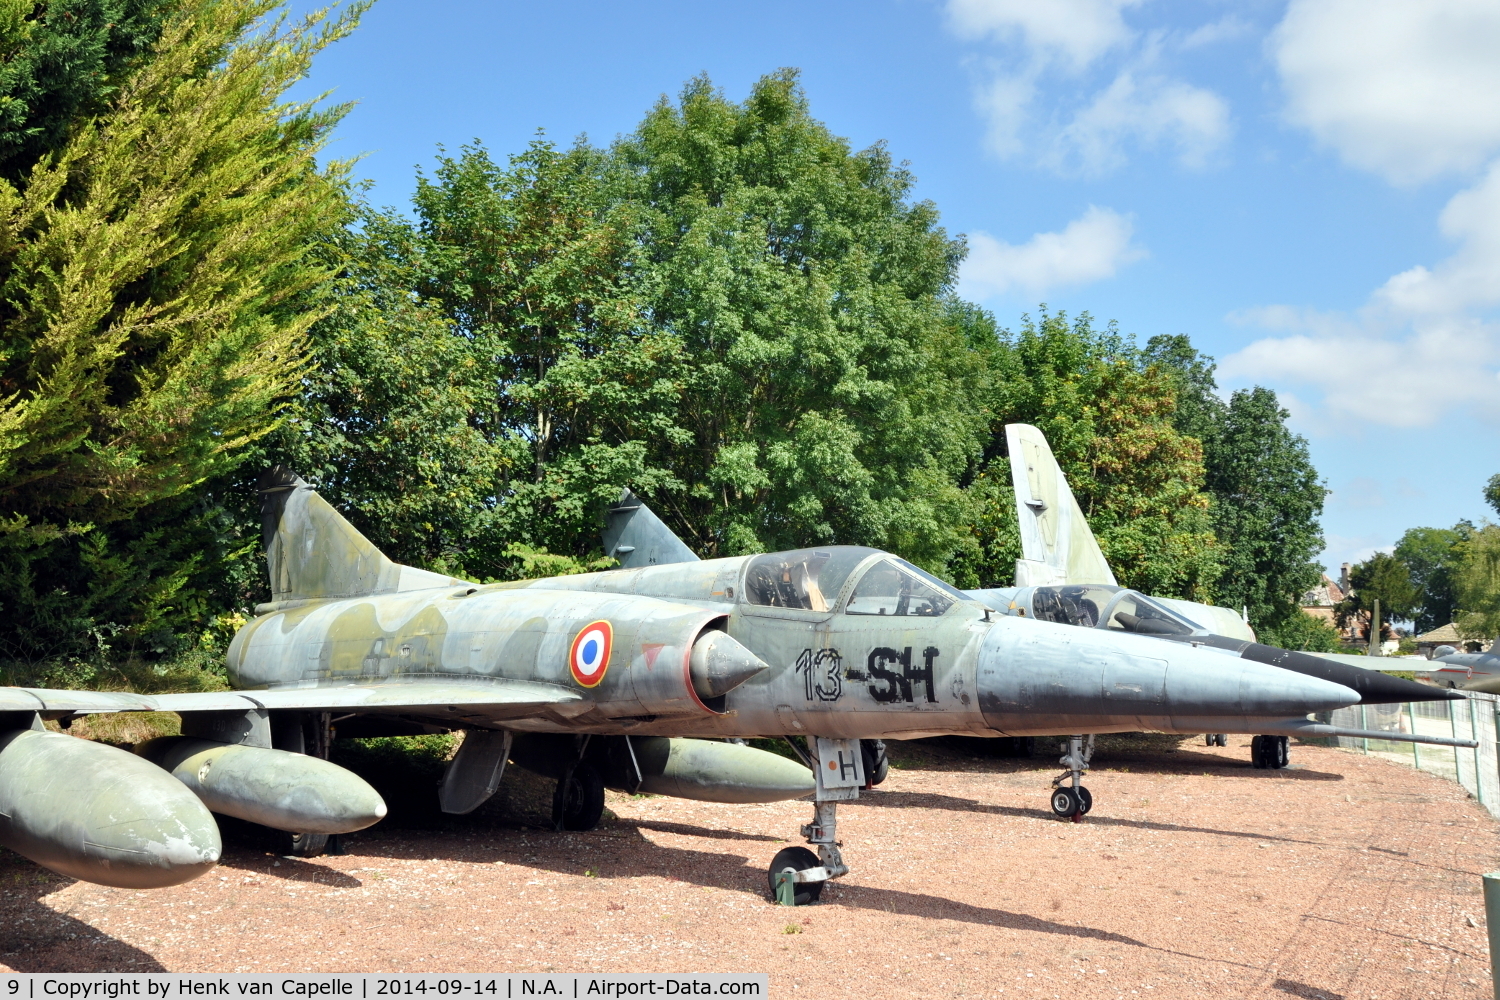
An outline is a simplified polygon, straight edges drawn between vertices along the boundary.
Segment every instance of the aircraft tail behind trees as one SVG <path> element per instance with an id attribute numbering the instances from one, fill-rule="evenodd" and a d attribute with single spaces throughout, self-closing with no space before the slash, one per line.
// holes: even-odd
<path id="1" fill-rule="evenodd" d="M 645 566 L 700 561 L 699 557 L 638 497 L 630 489 L 624 489 L 619 500 L 608 509 L 602 539 L 605 554 L 616 559 L 621 568 L 632 569 Z"/>
<path id="2" fill-rule="evenodd" d="M 1118 585 L 1043 433 L 1032 425 L 1010 424 L 1005 427 L 1023 556 L 1016 564 L 1015 587 L 1095 584 Z M 1192 601 L 1155 597 L 1159 601 L 1215 634 L 1255 641 L 1256 635 L 1238 611 Z"/>
<path id="3" fill-rule="evenodd" d="M 390 560 L 301 478 L 280 464 L 267 470 L 259 479 L 263 535 L 274 602 L 362 596 L 458 585 L 466 581 L 398 564 Z"/>
<path id="4" fill-rule="evenodd" d="M 1016 587 L 1090 583 L 1114 586 L 1117 582 L 1097 543 L 1061 469 L 1053 455 L 1044 434 L 1036 427 L 1027 424 L 1008 424 L 1005 429 L 1023 556 L 1016 564 Z"/>

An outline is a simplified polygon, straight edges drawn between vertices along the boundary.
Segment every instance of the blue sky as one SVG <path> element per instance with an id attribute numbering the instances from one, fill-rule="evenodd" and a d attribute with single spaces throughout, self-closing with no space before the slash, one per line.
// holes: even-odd
<path id="1" fill-rule="evenodd" d="M 864 0 L 858 3 L 511 2 L 379 0 L 357 33 L 320 56 L 310 86 L 357 103 L 330 152 L 362 157 L 376 203 L 406 207 L 419 163 L 430 168 L 435 150 L 480 139 L 499 155 L 521 150 L 539 128 L 562 143 L 583 132 L 598 144 L 630 131 L 654 102 L 702 71 L 735 100 L 762 74 L 798 66 L 815 114 L 859 148 L 881 140 L 919 176 L 918 196 L 936 201 L 948 229 L 971 240 L 960 291 L 1012 325 L 1039 304 L 1117 322 L 1143 341 L 1156 333 L 1184 333 L 1218 361 L 1224 389 L 1261 384 L 1277 390 L 1332 492 L 1324 516 L 1330 567 L 1393 544 L 1406 528 L 1487 515 L 1479 490 L 1500 467 L 1500 332 L 1500 58 L 1500 5 L 1488 0 L 1295 0 L 1291 3 L 1201 0 Z"/>

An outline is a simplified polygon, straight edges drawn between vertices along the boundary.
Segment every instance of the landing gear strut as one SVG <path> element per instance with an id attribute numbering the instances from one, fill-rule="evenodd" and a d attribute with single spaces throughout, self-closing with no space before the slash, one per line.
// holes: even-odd
<path id="1" fill-rule="evenodd" d="M 1051 808 L 1058 817 L 1077 822 L 1092 809 L 1092 795 L 1081 783 L 1082 772 L 1088 770 L 1094 747 L 1095 737 L 1090 733 L 1086 738 L 1081 735 L 1071 737 L 1067 746 L 1068 753 L 1058 761 L 1068 769 L 1052 781 L 1054 790 L 1051 797 Z M 1070 781 L 1070 785 L 1062 786 L 1064 781 Z"/>
<path id="2" fill-rule="evenodd" d="M 768 872 L 768 886 L 775 901 L 784 906 L 804 905 L 817 901 L 827 881 L 847 874 L 849 869 L 843 861 L 836 838 L 837 802 L 856 800 L 861 787 L 866 786 L 865 760 L 860 740 L 809 739 L 807 763 L 813 768 L 816 780 L 813 822 L 801 827 L 800 833 L 817 852 L 801 847 L 787 847 L 775 855 Z"/>

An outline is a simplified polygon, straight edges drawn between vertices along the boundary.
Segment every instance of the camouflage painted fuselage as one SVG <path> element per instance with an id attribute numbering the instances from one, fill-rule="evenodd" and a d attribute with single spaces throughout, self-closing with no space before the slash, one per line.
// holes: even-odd
<path id="1" fill-rule="evenodd" d="M 230 677 L 240 687 L 380 685 L 485 679 L 536 684 L 582 697 L 518 715 L 456 705 L 427 716 L 450 725 L 499 726 L 523 731 L 690 736 L 815 735 L 869 738 L 959 733 L 1012 735 L 1140 730 L 1242 731 L 1269 717 L 1295 715 L 1354 700 L 1345 688 L 1192 647 L 990 614 L 980 603 L 955 599 L 936 614 L 851 614 L 850 601 L 864 576 L 892 564 L 892 556 L 873 550 L 841 549 L 854 563 L 838 592 L 817 596 L 826 610 L 756 604 L 747 597 L 752 556 L 484 586 L 471 585 L 344 599 L 284 602 L 242 629 L 229 652 Z M 721 629 L 765 662 L 768 667 L 717 700 L 698 697 L 688 672 L 693 643 L 712 629 Z M 570 648 L 586 625 L 609 621 L 614 637 L 608 665 L 596 686 L 583 687 L 570 673 Z"/>

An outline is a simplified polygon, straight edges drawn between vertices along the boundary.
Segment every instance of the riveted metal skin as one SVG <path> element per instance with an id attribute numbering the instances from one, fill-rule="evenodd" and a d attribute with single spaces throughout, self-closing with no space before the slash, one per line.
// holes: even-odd
<path id="1" fill-rule="evenodd" d="M 15 730 L 0 735 L 0 844 L 56 872 L 94 883 L 136 889 L 157 888 L 186 882 L 212 869 L 220 861 L 220 833 L 208 809 L 180 782 L 147 761 L 113 747 L 47 731 Z"/>

